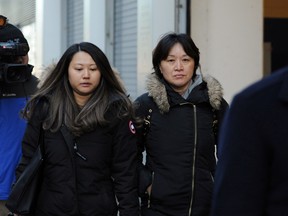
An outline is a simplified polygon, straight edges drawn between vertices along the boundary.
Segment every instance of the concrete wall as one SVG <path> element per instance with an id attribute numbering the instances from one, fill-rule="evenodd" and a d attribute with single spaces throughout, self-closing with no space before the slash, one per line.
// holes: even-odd
<path id="1" fill-rule="evenodd" d="M 105 51 L 106 29 L 105 21 L 106 17 L 106 4 L 105 0 L 85 0 L 84 3 L 84 41 L 88 41 L 93 43 L 97 45 L 102 51 Z"/>
<path id="2" fill-rule="evenodd" d="M 199 48 L 201 53 L 200 60 L 203 73 L 208 73 L 216 77 L 223 85 L 225 95 L 224 96 L 229 103 L 235 94 L 248 85 L 262 78 L 263 76 L 263 0 L 219 0 L 215 1 L 203 0 L 193 0 L 191 6 L 191 33 L 192 37 Z"/>
<path id="3" fill-rule="evenodd" d="M 67 7 L 65 3 L 67 1 L 51 0 L 36 0 L 36 26 L 37 30 L 36 37 L 37 44 L 36 45 L 37 51 L 36 49 L 37 56 L 35 68 L 40 74 L 43 68 L 49 65 L 54 61 L 58 61 L 59 59 L 67 48 Z M 105 0 L 99 0 L 95 1 L 91 0 L 85 0 L 84 5 L 83 18 L 85 23 L 83 27 L 84 28 L 83 35 L 84 40 L 97 44 L 102 50 L 105 50 L 105 20 L 106 4 Z"/>
<path id="4" fill-rule="evenodd" d="M 37 52 L 35 70 L 40 74 L 35 74 L 40 76 L 44 66 L 45 67 L 53 61 L 57 61 L 62 53 L 63 47 L 63 32 L 65 31 L 65 27 L 63 25 L 63 21 L 62 14 L 63 8 L 62 1 L 54 0 L 36 0 L 36 19 L 35 17 L 36 24 L 36 54 Z"/>
<path id="5" fill-rule="evenodd" d="M 137 35 L 137 95 L 139 95 L 146 91 L 145 87 L 145 83 L 147 74 L 151 73 L 152 69 L 152 52 L 154 48 L 158 42 L 161 36 L 166 33 L 171 31 L 175 31 L 175 0 L 138 0 Z"/>

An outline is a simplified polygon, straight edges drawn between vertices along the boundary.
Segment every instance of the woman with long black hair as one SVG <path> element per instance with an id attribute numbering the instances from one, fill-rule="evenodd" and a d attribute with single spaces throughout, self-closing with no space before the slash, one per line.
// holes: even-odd
<path id="1" fill-rule="evenodd" d="M 29 102 L 24 111 L 24 116 L 28 121 L 28 126 L 22 142 L 23 150 L 23 157 L 17 169 L 18 178 L 25 168 L 37 147 L 37 141 L 41 126 L 44 131 L 44 164 L 43 177 L 35 210 L 35 216 L 63 215 L 76 216 L 115 216 L 119 213 L 124 216 L 138 215 L 137 176 L 136 172 L 137 156 L 137 149 L 135 131 L 133 124 L 133 113 L 132 104 L 125 91 L 121 82 L 112 69 L 104 53 L 96 45 L 84 41 L 68 48 L 55 66 L 50 69 L 39 90 Z"/>

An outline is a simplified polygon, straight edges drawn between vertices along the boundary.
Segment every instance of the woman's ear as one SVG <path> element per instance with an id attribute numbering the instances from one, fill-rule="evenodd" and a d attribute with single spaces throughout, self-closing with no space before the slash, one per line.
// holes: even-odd
<path id="1" fill-rule="evenodd" d="M 200 66 L 200 64 L 198 64 L 194 66 L 194 72 L 195 74 L 197 70 Z"/>
<path id="2" fill-rule="evenodd" d="M 158 66 L 158 67 L 160 74 L 163 74 L 161 69 L 161 65 Z"/>

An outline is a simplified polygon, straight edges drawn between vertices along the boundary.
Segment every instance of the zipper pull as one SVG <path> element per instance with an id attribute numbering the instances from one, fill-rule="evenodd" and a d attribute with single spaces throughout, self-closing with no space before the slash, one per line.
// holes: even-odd
<path id="1" fill-rule="evenodd" d="M 77 155 L 78 156 L 85 161 L 87 160 L 87 158 L 83 156 L 83 155 L 79 153 L 78 149 L 77 144 L 78 143 L 74 142 L 74 148 L 75 152 Z"/>
<path id="2" fill-rule="evenodd" d="M 88 159 L 82 155 L 78 152 L 75 153 L 79 156 L 79 157 L 85 161 Z"/>

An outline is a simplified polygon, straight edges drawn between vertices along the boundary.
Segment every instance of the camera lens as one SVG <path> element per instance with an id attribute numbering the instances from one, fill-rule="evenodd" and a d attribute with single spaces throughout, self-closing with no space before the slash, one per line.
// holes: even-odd
<path id="1" fill-rule="evenodd" d="M 8 71 L 7 72 L 6 79 L 10 82 L 21 82 L 25 76 L 24 77 L 22 76 L 26 74 L 24 72 L 23 74 L 23 69 L 20 68 L 22 67 L 10 67 Z"/>
<path id="2" fill-rule="evenodd" d="M 15 83 L 24 82 L 30 78 L 33 68 L 33 66 L 29 64 L 28 65 L 20 64 L 4 64 L 4 68 L 3 66 L 2 71 L 0 69 L 0 77 L 4 82 L 11 83 Z"/>

